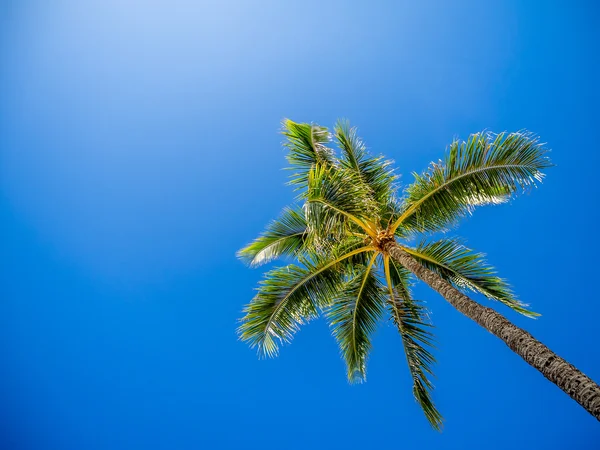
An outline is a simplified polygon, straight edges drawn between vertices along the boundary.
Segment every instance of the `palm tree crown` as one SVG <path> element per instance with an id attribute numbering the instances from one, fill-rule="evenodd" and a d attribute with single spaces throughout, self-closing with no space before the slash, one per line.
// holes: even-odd
<path id="1" fill-rule="evenodd" d="M 492 134 L 484 132 L 471 135 L 467 141 L 453 141 L 443 161 L 434 163 L 401 193 L 390 161 L 369 154 L 354 128 L 344 121 L 337 122 L 332 134 L 324 127 L 285 120 L 283 126 L 291 173 L 290 183 L 298 190 L 297 204 L 284 209 L 280 217 L 269 225 L 260 237 L 238 252 L 238 256 L 253 267 L 280 257 L 291 257 L 297 262 L 268 271 L 255 296 L 246 308 L 239 331 L 241 338 L 265 356 L 277 355 L 279 343 L 289 341 L 301 325 L 323 313 L 341 349 L 350 382 L 364 381 L 371 336 L 378 322 L 389 314 L 401 337 L 413 383 L 413 394 L 433 427 L 439 430 L 442 419 L 431 399 L 432 353 L 433 336 L 426 308 L 411 296 L 413 274 L 392 258 L 387 250 L 391 242 L 412 256 L 415 260 L 460 290 L 476 291 L 530 317 L 538 315 L 517 299 L 509 287 L 484 260 L 481 254 L 473 252 L 455 239 L 426 240 L 427 235 L 448 229 L 477 206 L 506 202 L 512 195 L 536 185 L 543 177 L 541 170 L 550 166 L 545 150 L 535 135 L 525 132 Z M 330 145 L 336 142 L 341 154 L 337 157 Z M 419 237 L 417 245 L 408 244 Z"/>

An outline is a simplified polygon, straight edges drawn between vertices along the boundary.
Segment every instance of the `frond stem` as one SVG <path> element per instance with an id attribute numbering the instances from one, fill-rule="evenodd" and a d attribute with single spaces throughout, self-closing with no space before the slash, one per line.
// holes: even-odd
<path id="1" fill-rule="evenodd" d="M 353 215 L 346 212 L 335 207 L 328 202 L 323 199 L 311 199 L 313 200 L 308 200 L 309 204 L 311 202 L 320 203 L 333 210 L 345 216 L 365 231 L 370 237 L 374 238 L 376 235 L 369 225 Z"/>
<path id="2" fill-rule="evenodd" d="M 356 302 L 354 306 L 352 327 L 353 343 L 353 348 L 356 355 L 357 351 L 356 346 L 356 316 L 358 308 L 358 303 L 360 300 L 362 292 L 364 288 L 370 272 L 373 265 L 378 254 L 379 253 L 375 252 L 370 261 L 365 272 L 363 280 L 359 291 L 356 298 Z"/>

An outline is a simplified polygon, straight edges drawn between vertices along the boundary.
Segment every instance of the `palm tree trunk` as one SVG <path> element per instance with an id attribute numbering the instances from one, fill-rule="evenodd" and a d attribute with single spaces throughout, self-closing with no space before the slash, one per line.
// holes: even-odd
<path id="1" fill-rule="evenodd" d="M 453 306 L 465 315 L 505 342 L 508 347 L 523 358 L 526 362 L 538 370 L 549 380 L 555 384 L 577 402 L 598 420 L 600 420 L 600 386 L 572 365 L 556 354 L 526 331 L 514 325 L 499 313 L 472 300 L 432 271 L 424 267 L 394 242 L 392 241 L 385 245 L 384 250 L 396 261 L 406 268 L 439 293 Z"/>

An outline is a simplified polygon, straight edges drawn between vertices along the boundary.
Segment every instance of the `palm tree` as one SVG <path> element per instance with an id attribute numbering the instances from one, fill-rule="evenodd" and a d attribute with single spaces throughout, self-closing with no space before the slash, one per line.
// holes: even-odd
<path id="1" fill-rule="evenodd" d="M 529 317 L 538 315 L 517 299 L 505 281 L 497 276 L 481 255 L 472 251 L 455 239 L 433 239 L 426 236 L 448 229 L 477 206 L 504 202 L 517 193 L 535 186 L 543 177 L 542 170 L 550 166 L 544 147 L 532 133 L 475 133 L 465 141 L 453 141 L 444 160 L 433 164 L 399 195 L 396 176 L 387 160 L 369 155 L 356 130 L 343 121 L 337 123 L 332 136 L 326 128 L 312 124 L 301 124 L 286 120 L 283 125 L 291 173 L 290 183 L 298 190 L 297 204 L 288 208 L 253 242 L 237 253 L 253 267 L 283 256 L 298 262 L 268 271 L 255 296 L 245 309 L 239 335 L 263 356 L 276 356 L 279 343 L 289 341 L 301 325 L 323 313 L 329 322 L 346 364 L 349 382 L 364 381 L 371 334 L 387 311 L 400 333 L 413 383 L 413 394 L 432 426 L 440 430 L 442 418 L 431 399 L 432 384 L 429 379 L 434 361 L 431 351 L 433 336 L 426 308 L 411 296 L 412 279 L 416 277 L 438 292 L 454 307 L 503 341 L 515 352 L 600 420 L 600 386 L 529 334 L 492 309 L 470 299 L 463 292 L 475 291 Z M 328 145 L 334 138 L 342 154 L 338 158 Z M 421 239 L 417 245 L 408 244 L 420 235 Z"/>

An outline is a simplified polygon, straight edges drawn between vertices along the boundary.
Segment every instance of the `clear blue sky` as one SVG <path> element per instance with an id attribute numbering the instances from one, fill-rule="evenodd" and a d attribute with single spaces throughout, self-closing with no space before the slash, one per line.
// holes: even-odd
<path id="1" fill-rule="evenodd" d="M 317 449 L 424 448 L 447 449 L 591 449 L 600 442 L 600 424 L 501 343 L 422 286 L 415 293 L 431 307 L 439 343 L 435 398 L 446 420 L 443 434 L 432 431 L 414 401 L 401 344 L 392 326 L 383 323 L 375 335 L 367 384 L 349 386 L 337 347 L 324 321 L 311 322 L 275 360 L 261 360 L 234 334 L 242 308 L 250 299 L 263 271 L 248 269 L 235 259 L 235 251 L 254 237 L 294 196 L 286 182 L 279 124 L 284 117 L 330 125 L 343 116 L 359 127 L 371 150 L 393 157 L 405 183 L 443 153 L 451 138 L 480 130 L 534 130 L 549 144 L 555 164 L 541 188 L 504 206 L 479 210 L 457 230 L 471 247 L 484 252 L 523 299 L 544 315 L 535 322 L 502 309 L 509 318 L 600 382 L 599 299 L 597 291 L 598 207 L 600 35 L 595 1 L 456 1 L 286 2 L 67 0 L 54 2 L 7 0 L 0 7 L 0 448 L 12 449 L 191 449 L 206 448 Z"/>

